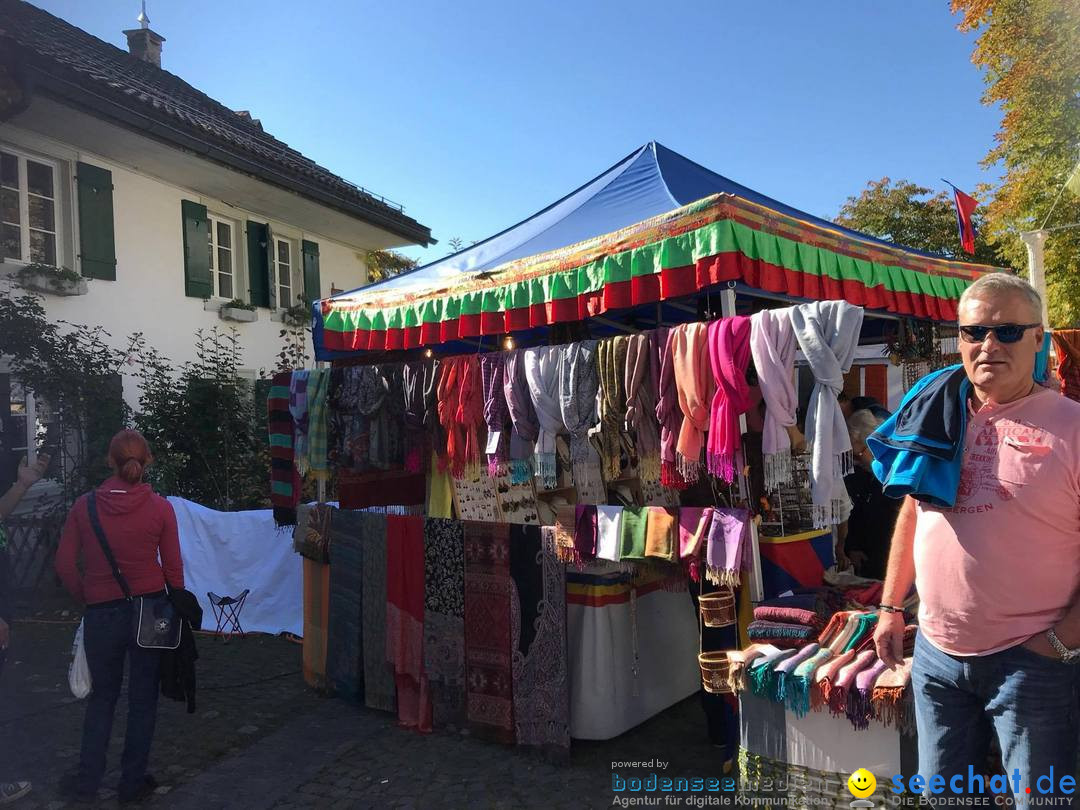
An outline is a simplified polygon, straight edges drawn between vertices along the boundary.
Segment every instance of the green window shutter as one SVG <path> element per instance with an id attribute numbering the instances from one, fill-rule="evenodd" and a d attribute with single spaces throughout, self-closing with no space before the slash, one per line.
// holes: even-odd
<path id="1" fill-rule="evenodd" d="M 302 245 L 304 285 L 304 296 L 309 303 L 321 298 L 319 263 L 319 244 L 304 239 Z"/>
<path id="2" fill-rule="evenodd" d="M 267 224 L 248 221 L 246 224 L 248 264 L 248 276 L 250 304 L 261 307 L 272 307 L 272 291 L 274 287 L 270 277 L 269 244 L 269 228 Z"/>
<path id="3" fill-rule="evenodd" d="M 185 281 L 185 296 L 203 299 L 211 298 L 213 292 L 213 288 L 209 264 L 208 230 L 207 210 L 205 206 L 189 200 L 182 200 L 182 213 Z"/>
<path id="4" fill-rule="evenodd" d="M 113 207 L 113 188 L 110 170 L 79 162 L 76 169 L 79 223 L 79 253 L 82 275 L 89 278 L 108 280 L 116 280 L 116 261 Z"/>

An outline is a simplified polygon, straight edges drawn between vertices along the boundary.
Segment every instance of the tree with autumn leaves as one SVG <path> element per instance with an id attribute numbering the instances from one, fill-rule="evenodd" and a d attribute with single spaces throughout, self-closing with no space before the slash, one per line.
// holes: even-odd
<path id="1" fill-rule="evenodd" d="M 960 253 L 950 194 L 932 192 L 907 181 L 893 182 L 887 179 L 871 182 L 859 197 L 851 197 L 840 211 L 839 223 L 913 247 L 969 260 L 1022 269 L 1027 268 L 1027 256 L 1020 232 L 1080 222 L 1080 196 L 1062 187 L 1080 158 L 1080 3 L 1075 0 L 952 0 L 952 12 L 960 14 L 959 30 L 977 34 L 972 61 L 983 70 L 987 88 L 982 99 L 985 104 L 999 106 L 1003 114 L 995 145 L 982 161 L 985 167 L 1001 167 L 1001 182 L 981 185 L 977 190 L 980 233 L 975 257 Z M 1080 228 L 1051 231 L 1044 248 L 1051 327 L 1080 326 Z"/>

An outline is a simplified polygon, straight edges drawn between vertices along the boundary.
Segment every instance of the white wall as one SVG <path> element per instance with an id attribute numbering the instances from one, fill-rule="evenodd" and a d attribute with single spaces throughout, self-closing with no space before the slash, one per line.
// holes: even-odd
<path id="1" fill-rule="evenodd" d="M 114 346 L 125 346 L 130 333 L 143 332 L 147 342 L 178 364 L 194 358 L 194 333 L 199 329 L 235 327 L 243 347 L 243 366 L 253 371 L 272 370 L 281 347 L 280 322 L 272 320 L 272 310 L 259 308 L 257 323 L 237 323 L 220 320 L 215 303 L 185 296 L 181 201 L 187 199 L 205 204 L 210 214 L 223 215 L 234 221 L 235 264 L 239 270 L 236 297 L 247 299 L 245 220 L 269 221 L 272 231 L 293 239 L 298 249 L 302 238 L 319 243 L 321 296 L 330 295 L 331 285 L 343 290 L 365 285 L 368 276 L 362 247 L 338 243 L 317 233 L 292 228 L 288 222 L 233 206 L 86 152 L 79 151 L 27 131 L 0 125 L 0 143 L 63 161 L 69 168 L 62 181 L 70 187 L 64 218 L 77 246 L 77 210 L 74 204 L 74 162 L 83 160 L 112 172 L 117 265 L 115 281 L 88 279 L 88 295 L 67 297 L 44 295 L 48 317 L 91 326 L 101 326 L 111 333 Z M 125 379 L 125 397 L 134 405 L 138 395 L 132 378 Z M 58 263 L 79 270 L 70 246 Z M 0 263 L 0 274 L 18 269 L 10 263 Z"/>

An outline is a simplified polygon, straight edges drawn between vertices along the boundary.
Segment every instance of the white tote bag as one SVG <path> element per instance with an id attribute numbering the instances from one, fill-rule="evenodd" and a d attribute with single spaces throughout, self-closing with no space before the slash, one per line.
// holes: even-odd
<path id="1" fill-rule="evenodd" d="M 69 685 L 73 695 L 78 699 L 84 699 L 91 693 L 92 687 L 91 677 L 86 658 L 84 643 L 84 623 L 80 622 L 75 635 L 72 651 L 72 658 L 68 675 Z"/>

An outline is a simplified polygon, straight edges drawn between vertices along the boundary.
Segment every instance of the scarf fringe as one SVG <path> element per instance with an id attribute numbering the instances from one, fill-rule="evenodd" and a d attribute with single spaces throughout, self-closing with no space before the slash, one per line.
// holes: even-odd
<path id="1" fill-rule="evenodd" d="M 676 453 L 676 467 L 682 480 L 689 484 L 693 484 L 699 479 L 702 466 L 700 460 L 692 460 L 684 456 L 680 453 Z"/>
<path id="2" fill-rule="evenodd" d="M 739 586 L 740 582 L 739 572 L 731 569 L 723 569 L 712 566 L 706 566 L 706 579 L 709 583 L 720 586 L 726 587 L 733 590 Z"/>
<path id="3" fill-rule="evenodd" d="M 535 455 L 535 476 L 541 478 L 545 489 L 554 489 L 557 483 L 556 462 L 556 455 L 553 453 L 539 453 Z"/>
<path id="4" fill-rule="evenodd" d="M 815 529 L 829 528 L 843 522 L 848 517 L 844 515 L 846 508 L 845 502 L 833 498 L 827 506 L 812 505 L 812 512 L 813 525 Z"/>
<path id="5" fill-rule="evenodd" d="M 489 456 L 487 463 L 487 472 L 489 477 L 496 478 L 501 477 L 506 475 L 508 468 L 506 460 L 504 459 Z"/>
<path id="6" fill-rule="evenodd" d="M 862 730 L 869 727 L 869 722 L 872 716 L 873 708 L 870 697 L 867 691 L 858 689 L 851 689 L 847 697 L 847 717 L 857 730 Z"/>
<path id="7" fill-rule="evenodd" d="M 510 462 L 509 467 L 510 475 L 512 484 L 519 485 L 528 483 L 533 476 L 533 465 L 528 459 L 515 459 Z"/>
<path id="8" fill-rule="evenodd" d="M 648 455 L 638 455 L 637 471 L 639 479 L 646 482 L 657 482 L 661 480 L 661 466 L 659 454 L 653 453 Z"/>
<path id="9" fill-rule="evenodd" d="M 786 448 L 773 454 L 764 455 L 763 459 L 764 473 L 764 485 L 766 493 L 771 493 L 783 486 L 791 483 L 793 477 L 792 460 L 790 449 Z"/>
<path id="10" fill-rule="evenodd" d="M 738 473 L 737 460 L 734 455 L 724 454 L 715 454 L 709 453 L 707 456 L 707 469 L 710 474 L 728 483 L 733 483 L 736 479 Z"/>
<path id="11" fill-rule="evenodd" d="M 678 490 L 685 490 L 689 486 L 685 479 L 680 475 L 676 463 L 664 461 L 661 466 L 661 474 L 660 481 L 662 486 Z"/>
<path id="12" fill-rule="evenodd" d="M 761 697 L 768 697 L 767 693 L 769 678 L 772 672 L 772 667 L 768 665 L 763 665 L 750 668 L 748 675 L 748 680 L 751 692 L 755 695 Z"/>
<path id="13" fill-rule="evenodd" d="M 914 729 L 914 712 L 910 711 L 910 707 L 905 699 L 906 688 L 902 686 L 889 686 L 887 687 L 874 687 L 871 700 L 874 716 L 886 725 L 892 726 L 902 733 L 912 733 Z"/>
<path id="14" fill-rule="evenodd" d="M 845 716 L 847 709 L 849 689 L 835 684 L 831 689 L 828 701 L 828 708 L 831 715 L 838 716 Z"/>
<path id="15" fill-rule="evenodd" d="M 785 696 L 784 700 L 785 706 L 799 718 L 804 717 L 810 710 L 810 678 L 801 676 L 792 676 L 785 685 Z"/>

